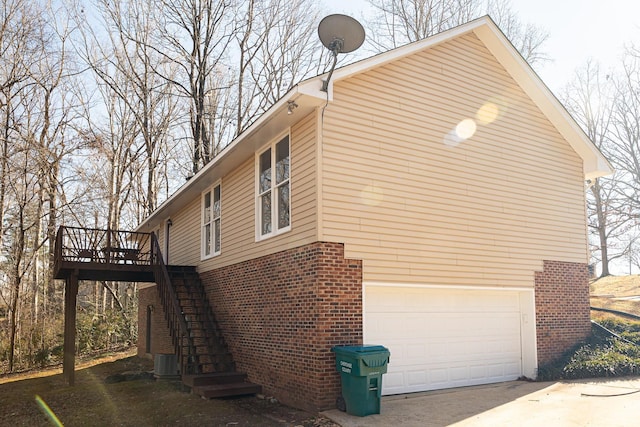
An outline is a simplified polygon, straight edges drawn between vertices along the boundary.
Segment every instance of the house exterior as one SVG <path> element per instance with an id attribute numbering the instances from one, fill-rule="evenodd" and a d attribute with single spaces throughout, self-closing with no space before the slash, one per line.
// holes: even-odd
<path id="1" fill-rule="evenodd" d="M 589 334 L 588 252 L 584 181 L 610 173 L 612 168 L 488 16 L 437 35 L 335 70 L 327 92 L 321 91 L 323 75 L 300 83 L 141 224 L 137 231 L 157 232 L 167 263 L 196 266 L 237 367 L 281 402 L 309 409 L 333 408 L 341 387 L 331 348 L 336 345 L 380 344 L 390 348 L 391 358 L 383 383 L 384 395 L 536 377 L 537 367 L 556 358 Z M 173 352 L 154 285 L 140 289 L 139 355 Z"/>

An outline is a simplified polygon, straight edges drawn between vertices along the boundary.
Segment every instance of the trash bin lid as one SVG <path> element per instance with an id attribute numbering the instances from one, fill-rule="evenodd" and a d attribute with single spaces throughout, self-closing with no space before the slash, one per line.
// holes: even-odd
<path id="1" fill-rule="evenodd" d="M 372 352 L 388 352 L 387 348 L 381 345 L 363 345 L 361 346 L 336 346 L 331 349 L 332 352 L 354 353 L 358 354 L 362 354 Z"/>

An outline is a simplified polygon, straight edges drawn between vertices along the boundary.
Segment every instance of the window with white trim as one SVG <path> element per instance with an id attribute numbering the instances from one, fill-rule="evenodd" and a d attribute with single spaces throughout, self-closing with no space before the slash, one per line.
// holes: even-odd
<path id="1" fill-rule="evenodd" d="M 206 258 L 220 254 L 221 250 L 221 184 L 216 184 L 202 194 L 202 205 L 201 250 L 202 258 Z"/>
<path id="2" fill-rule="evenodd" d="M 271 145 L 257 155 L 257 197 L 256 202 L 257 210 L 257 240 L 262 239 L 290 230 L 291 226 L 290 191 L 290 151 L 289 136 L 287 135 Z"/>

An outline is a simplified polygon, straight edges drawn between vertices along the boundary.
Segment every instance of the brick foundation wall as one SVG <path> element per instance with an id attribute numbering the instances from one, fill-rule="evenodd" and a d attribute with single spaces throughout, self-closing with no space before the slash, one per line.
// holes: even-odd
<path id="1" fill-rule="evenodd" d="M 334 408 L 336 398 L 340 393 L 340 377 L 335 368 L 335 355 L 329 350 L 336 345 L 354 345 L 362 343 L 362 261 L 344 259 L 343 244 L 318 242 L 312 244 L 211 271 L 200 273 L 210 302 L 222 329 L 239 371 L 247 372 L 250 380 L 263 386 L 264 393 L 292 406 L 315 411 Z"/>
<path id="2" fill-rule="evenodd" d="M 146 355 L 165 354 L 174 354 L 175 351 L 171 342 L 170 332 L 167 323 L 161 302 L 155 286 L 139 290 L 138 297 L 139 308 L 138 311 L 138 333 L 137 354 L 141 357 Z M 147 324 L 147 307 L 152 306 L 151 317 L 151 350 L 149 354 L 146 350 Z"/>
<path id="3" fill-rule="evenodd" d="M 543 272 L 535 272 L 535 297 L 538 364 L 542 365 L 556 360 L 567 350 L 587 337 L 591 332 L 589 300 L 588 264 L 551 261 L 543 261 Z"/>

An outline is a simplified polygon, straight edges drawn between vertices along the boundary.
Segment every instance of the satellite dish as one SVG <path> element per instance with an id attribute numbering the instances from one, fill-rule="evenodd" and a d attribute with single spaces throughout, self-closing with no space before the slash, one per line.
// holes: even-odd
<path id="1" fill-rule="evenodd" d="M 363 44 L 365 37 L 365 31 L 361 24 L 355 19 L 349 16 L 340 14 L 333 14 L 322 19 L 318 27 L 319 38 L 325 47 L 333 52 L 340 53 L 348 53 L 356 50 Z"/>
<path id="2" fill-rule="evenodd" d="M 335 68 L 337 61 L 337 55 L 340 53 L 347 53 L 352 52 L 359 48 L 363 43 L 365 38 L 365 31 L 362 25 L 355 19 L 349 16 L 340 14 L 335 14 L 324 17 L 321 21 L 318 27 L 318 34 L 320 39 L 324 46 L 332 52 L 333 56 L 333 63 L 327 78 L 323 83 L 322 90 L 327 92 L 329 81 Z"/>

